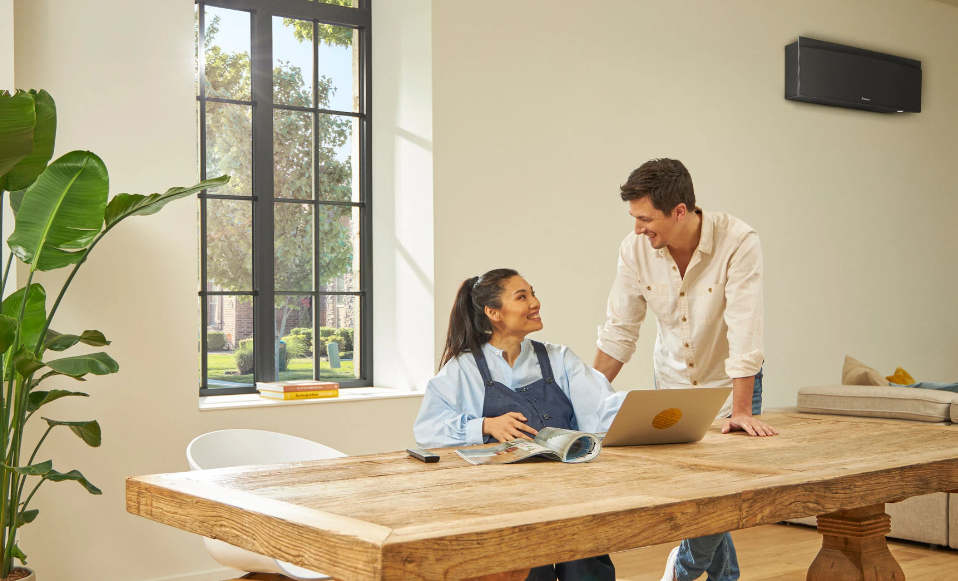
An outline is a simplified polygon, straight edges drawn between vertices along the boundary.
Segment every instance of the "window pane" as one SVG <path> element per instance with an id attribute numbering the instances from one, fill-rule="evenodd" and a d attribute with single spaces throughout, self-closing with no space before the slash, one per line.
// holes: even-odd
<path id="1" fill-rule="evenodd" d="M 209 102 L 206 105 L 206 166 L 207 178 L 217 177 L 224 174 L 230 175 L 230 182 L 224 187 L 215 189 L 215 195 L 252 196 L 252 135 L 251 106 Z"/>
<path id="2" fill-rule="evenodd" d="M 207 270 L 208 282 L 228 291 L 252 291 L 252 203 L 247 201 L 207 199 Z"/>
<path id="3" fill-rule="evenodd" d="M 274 203 L 274 264 L 275 290 L 279 292 L 312 291 L 314 286 L 313 253 L 314 246 L 313 205 L 296 203 Z"/>
<path id="4" fill-rule="evenodd" d="M 275 109 L 273 115 L 274 163 L 273 169 L 275 198 L 313 199 L 313 146 L 312 139 L 313 113 Z"/>
<path id="5" fill-rule="evenodd" d="M 276 359 L 279 364 L 277 377 L 282 381 L 295 380 L 313 380 L 313 346 L 312 297 L 302 296 L 277 296 L 275 300 L 276 304 L 275 313 L 277 345 Z"/>
<path id="6" fill-rule="evenodd" d="M 358 30 L 352 28 L 320 23 L 318 27 L 319 34 L 317 54 L 319 78 L 317 84 L 317 106 L 324 109 L 355 112 L 359 110 L 359 85 L 358 80 L 359 66 L 358 55 L 359 51 Z"/>
<path id="7" fill-rule="evenodd" d="M 313 68 L 312 22 L 273 16 L 273 63 L 274 103 L 306 107 L 312 106 Z"/>
<path id="8" fill-rule="evenodd" d="M 341 382 L 359 379 L 361 370 L 360 335 L 360 299 L 356 296 L 334 296 L 324 295 L 319 298 L 318 321 L 320 336 L 319 345 L 321 361 L 320 379 Z M 335 357 L 330 357 L 330 343 L 335 343 L 339 354 L 338 367 Z"/>
<path id="9" fill-rule="evenodd" d="M 247 101 L 251 101 L 250 92 L 250 13 L 215 7 L 206 7 L 205 18 L 205 53 L 206 97 L 212 97 Z"/>
<path id="10" fill-rule="evenodd" d="M 253 298 L 248 296 L 201 296 L 201 301 L 206 300 L 207 306 L 207 388 L 251 387 L 253 383 L 253 358 L 252 354 L 253 320 Z"/>
<path id="11" fill-rule="evenodd" d="M 318 178 L 317 189 L 318 199 L 327 201 L 360 202 L 359 131 L 359 118 L 320 114 L 317 118 L 317 154 Z"/>
<path id="12" fill-rule="evenodd" d="M 320 218 L 319 228 L 320 242 L 319 262 L 321 291 L 344 291 L 355 292 L 361 290 L 360 281 L 360 207 L 320 205 L 318 209 Z"/>

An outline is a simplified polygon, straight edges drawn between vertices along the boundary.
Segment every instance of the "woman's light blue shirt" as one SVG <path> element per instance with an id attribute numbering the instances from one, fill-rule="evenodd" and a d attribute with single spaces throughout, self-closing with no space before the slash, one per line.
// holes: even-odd
<path id="1" fill-rule="evenodd" d="M 420 446 L 427 448 L 474 445 L 483 443 L 482 427 L 485 386 L 472 353 L 464 353 L 448 362 L 427 385 L 426 392 L 414 428 L 415 439 Z M 583 362 L 566 346 L 544 343 L 557 385 L 570 400 L 574 411 L 573 427 L 584 432 L 595 432 L 599 419 L 598 412 L 600 403 L 615 392 L 606 377 Z M 482 348 L 493 380 L 513 390 L 526 386 L 542 378 L 542 373 L 530 339 L 521 342 L 521 351 L 513 367 L 509 366 L 501 351 L 486 342 Z"/>

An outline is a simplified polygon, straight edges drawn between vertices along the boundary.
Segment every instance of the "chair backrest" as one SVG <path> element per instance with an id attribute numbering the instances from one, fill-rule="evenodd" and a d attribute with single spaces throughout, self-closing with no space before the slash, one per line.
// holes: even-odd
<path id="1" fill-rule="evenodd" d="M 263 464 L 299 462 L 342 457 L 347 456 L 336 450 L 313 441 L 298 437 L 274 432 L 246 429 L 230 429 L 207 433 L 197 437 L 188 445 L 186 453 L 191 470 L 197 470 Z"/>

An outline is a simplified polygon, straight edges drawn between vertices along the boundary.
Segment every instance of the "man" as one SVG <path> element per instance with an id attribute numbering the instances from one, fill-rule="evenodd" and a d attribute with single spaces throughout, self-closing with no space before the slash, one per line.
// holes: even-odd
<path id="1" fill-rule="evenodd" d="M 758 234 L 745 223 L 727 214 L 706 212 L 696 207 L 691 175 L 679 160 L 652 159 L 634 171 L 621 188 L 621 199 L 629 203 L 629 213 L 635 220 L 635 228 L 620 245 L 616 277 L 608 300 L 607 321 L 599 330 L 594 367 L 612 381 L 631 356 L 648 308 L 656 315 L 658 332 L 653 355 L 655 388 L 733 387 L 733 392 L 719 415 L 725 419 L 722 433 L 741 429 L 753 436 L 770 436 L 778 433 L 752 414 L 761 414 L 761 371 L 763 360 L 762 257 Z M 691 581 L 706 573 L 709 581 L 734 581 L 740 577 L 732 537 L 726 533 L 682 541 L 670 554 L 663 581 Z"/>

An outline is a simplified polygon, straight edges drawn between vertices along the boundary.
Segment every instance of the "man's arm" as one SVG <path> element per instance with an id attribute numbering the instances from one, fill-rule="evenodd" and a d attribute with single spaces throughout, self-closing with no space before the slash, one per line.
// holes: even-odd
<path id="1" fill-rule="evenodd" d="M 727 302 L 724 318 L 728 327 L 729 357 L 726 361 L 726 372 L 733 381 L 733 412 L 723 427 L 723 433 L 742 430 L 753 436 L 776 435 L 777 431 L 752 416 L 752 400 L 755 376 L 761 368 L 763 360 L 763 262 L 760 243 L 757 234 L 751 232 L 743 241 L 730 259 L 726 289 Z"/>
<path id="2" fill-rule="evenodd" d="M 597 349 L 592 367 L 607 377 L 610 384 L 621 370 L 624 364 L 604 352 L 600 349 Z"/>
<path id="3" fill-rule="evenodd" d="M 752 401 L 755 376 L 739 378 L 733 378 L 733 405 L 732 416 L 725 421 L 722 432 L 727 434 L 731 431 L 744 431 L 753 436 L 765 436 L 778 435 L 777 431 L 752 415 Z"/>
<path id="4" fill-rule="evenodd" d="M 620 244 L 616 275 L 607 303 L 607 321 L 598 329 L 597 350 L 593 367 L 605 375 L 611 382 L 620 370 L 623 364 L 629 360 L 634 351 L 640 328 L 646 314 L 647 305 L 640 286 L 634 250 L 634 237 L 630 235 Z"/>

